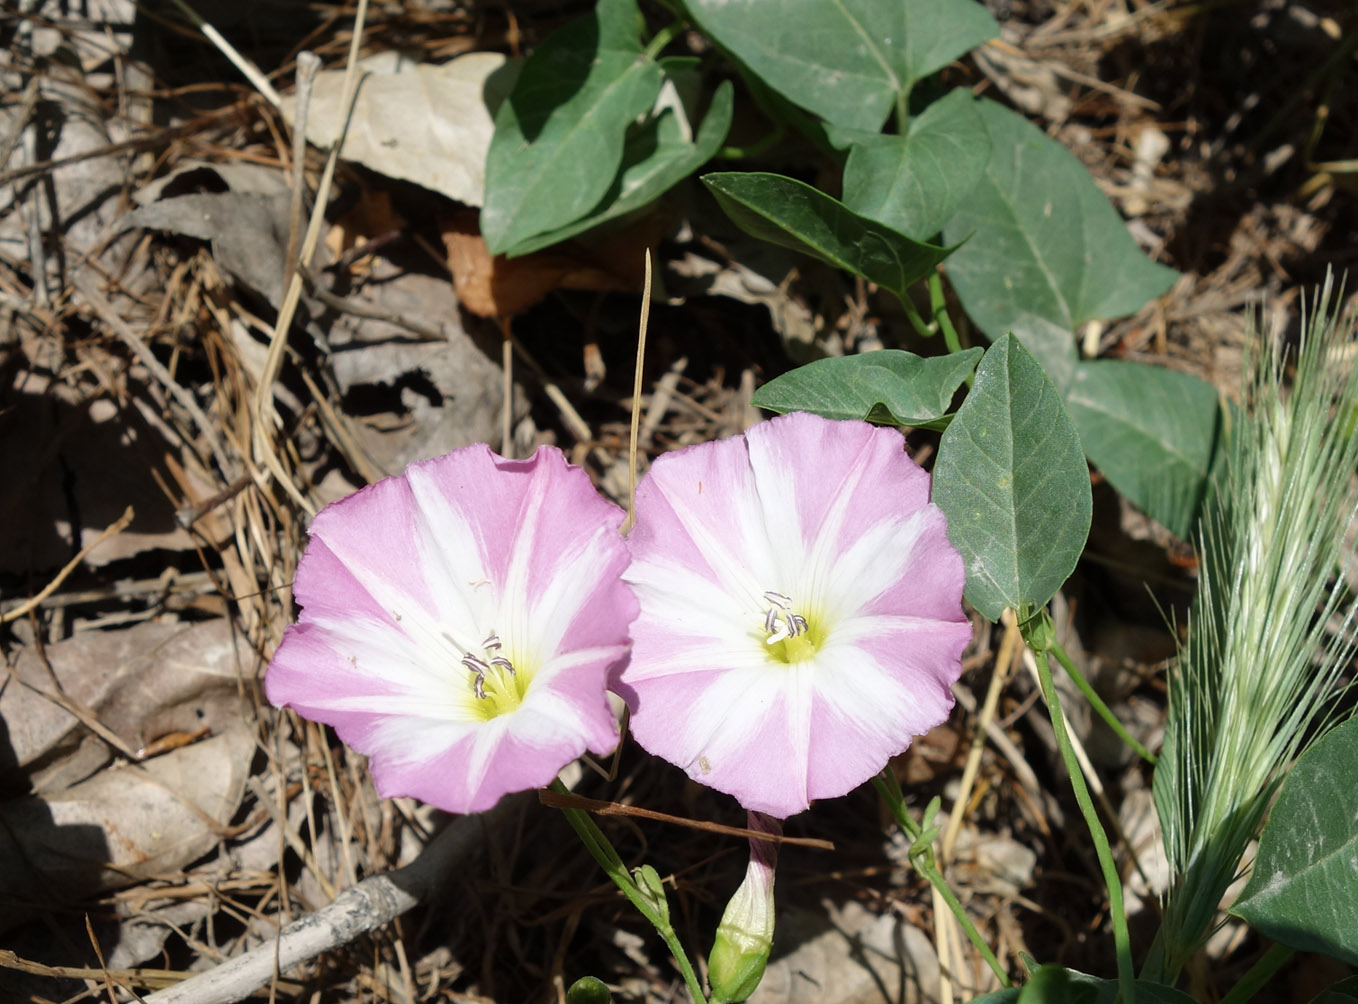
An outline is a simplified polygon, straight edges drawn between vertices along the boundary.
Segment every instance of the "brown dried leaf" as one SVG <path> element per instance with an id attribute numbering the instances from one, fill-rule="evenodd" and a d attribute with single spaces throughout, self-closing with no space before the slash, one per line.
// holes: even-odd
<path id="1" fill-rule="evenodd" d="M 347 122 L 342 156 L 389 177 L 411 181 L 468 205 L 482 205 L 486 154 L 493 131 L 493 114 L 516 80 L 518 64 L 494 52 L 471 52 L 442 65 L 414 63 L 394 50 L 367 57 L 356 66 L 362 77 L 351 111 L 343 105 L 344 70 L 319 72 L 313 85 L 306 127 L 308 141 L 324 148 L 332 146 Z M 281 110 L 291 125 L 295 112 L 296 97 L 285 97 Z"/>
<path id="2" fill-rule="evenodd" d="M 490 254 L 475 222 L 475 214 L 461 214 L 443 224 L 443 238 L 459 301 L 464 308 L 479 317 L 506 318 L 522 312 L 558 288 L 590 290 L 619 290 L 640 289 L 640 282 L 630 282 L 614 273 L 567 254 L 549 251 L 539 252 L 512 259 Z M 642 247 L 637 245 L 633 257 L 637 264 L 642 260 Z M 629 271 L 636 272 L 636 263 Z"/>
<path id="3" fill-rule="evenodd" d="M 228 621 L 222 619 L 192 624 L 141 624 L 123 631 L 91 631 L 47 647 L 45 653 L 62 692 L 135 752 L 170 733 L 223 732 L 242 720 L 245 711 L 240 678 L 251 673 L 252 652 L 233 634 Z M 54 791 L 80 781 L 108 762 L 112 754 L 107 744 L 61 704 L 57 689 L 35 649 L 22 652 L 0 695 L 0 727 L 6 728 L 13 762 L 0 769 L 0 788 Z"/>
<path id="4" fill-rule="evenodd" d="M 0 805 L 0 896 L 19 903 L 50 905 L 54 899 L 72 900 L 146 879 L 178 872 L 212 849 L 240 805 L 256 743 L 253 730 L 239 725 L 228 732 L 139 764 L 108 770 L 60 792 L 14 799 Z M 1 923 L 14 923 L 22 910 L 7 912 Z"/>

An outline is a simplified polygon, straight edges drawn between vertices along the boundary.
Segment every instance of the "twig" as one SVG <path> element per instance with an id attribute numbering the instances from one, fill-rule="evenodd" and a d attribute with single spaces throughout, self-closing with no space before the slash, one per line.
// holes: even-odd
<path id="1" fill-rule="evenodd" d="M 248 105 L 239 103 L 217 110 L 208 112 L 188 122 L 152 133 L 109 144 L 63 157 L 27 164 L 0 173 L 0 188 L 31 176 L 44 173 L 87 161 L 128 151 L 148 149 L 180 139 L 202 131 L 214 125 L 227 126 L 239 124 L 236 120 L 243 119 L 248 111 Z"/>
<path id="2" fill-rule="evenodd" d="M 180 11 L 246 78 L 275 108 L 281 107 L 281 97 L 266 77 L 248 58 L 243 55 L 210 24 L 182 0 L 170 0 Z"/>
<path id="3" fill-rule="evenodd" d="M 99 289 L 88 269 L 76 273 L 71 282 L 90 306 L 166 390 L 188 413 L 197 425 L 201 434 L 208 443 L 223 476 L 230 480 L 234 477 L 234 465 L 229 463 L 214 426 L 188 391 L 178 383 L 145 343 L 117 313 Z"/>
<path id="4" fill-rule="evenodd" d="M 0 169 L 6 165 L 19 139 L 26 127 L 38 100 L 40 78 L 35 75 L 29 79 L 23 94 L 21 106 L 17 114 L 13 119 L 8 133 L 0 144 Z"/>
<path id="5" fill-rule="evenodd" d="M 410 332 L 419 343 L 448 342 L 446 335 L 434 329 L 403 318 L 398 314 L 376 308 L 361 305 L 326 288 L 304 264 L 297 263 L 296 268 L 306 282 L 309 292 L 324 305 L 353 316 L 388 323 Z M 399 340 L 410 341 L 395 337 L 358 341 L 351 343 L 366 346 Z"/>
<path id="6" fill-rule="evenodd" d="M 286 248 L 282 289 L 287 289 L 298 266 L 298 252 L 301 244 L 304 209 L 306 133 L 310 99 L 315 78 L 320 66 L 320 58 L 307 50 L 298 54 L 297 61 L 292 146 L 292 187 L 289 212 L 288 244 Z"/>
<path id="7" fill-rule="evenodd" d="M 457 866 L 483 844 L 483 827 L 495 827 L 499 818 L 521 803 L 521 798 L 507 798 L 488 814 L 460 817 L 440 833 L 411 864 L 386 874 L 373 876 L 341 892 L 330 904 L 282 928 L 277 938 L 176 985 L 144 997 L 145 1004 L 229 1004 L 244 999 L 279 974 L 344 944 L 395 919 L 437 891 L 444 892 Z"/>
<path id="8" fill-rule="evenodd" d="M 81 564 L 87 555 L 106 540 L 125 529 L 131 522 L 134 517 L 134 509 L 129 505 L 121 517 L 103 531 L 94 541 L 82 548 L 76 556 L 62 568 L 47 586 L 32 598 L 16 607 L 0 615 L 0 625 L 26 615 L 32 610 L 36 608 L 59 587 L 64 580 Z"/>
<path id="9" fill-rule="evenodd" d="M 634 377 L 633 400 L 630 425 L 629 446 L 627 514 L 620 531 L 623 536 L 627 535 L 635 523 L 635 502 L 637 479 L 640 404 L 647 330 L 649 317 L 652 277 L 651 255 L 648 247 L 645 254 L 645 275 L 638 333 L 637 357 Z"/>
<path id="10" fill-rule="evenodd" d="M 274 386 L 281 368 L 289 332 L 301 294 L 302 282 L 300 275 L 294 272 L 279 309 L 265 362 L 260 375 L 254 403 L 255 426 L 253 430 L 254 455 L 304 512 L 314 512 L 314 507 L 304 498 L 283 469 L 271 438 L 271 430 L 279 424 L 273 398 Z M 331 184 L 352 113 L 357 83 L 356 66 L 369 0 L 358 0 L 353 33 L 346 63 L 341 106 L 347 110 L 344 126 L 331 149 L 319 183 L 310 219 L 298 258 L 301 263 L 309 262 L 318 242 Z"/>

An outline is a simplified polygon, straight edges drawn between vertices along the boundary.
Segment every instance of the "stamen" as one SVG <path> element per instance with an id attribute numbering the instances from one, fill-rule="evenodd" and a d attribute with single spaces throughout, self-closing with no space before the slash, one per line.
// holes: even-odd
<path id="1" fill-rule="evenodd" d="M 473 684 L 474 695 L 478 699 L 485 699 L 486 695 L 484 687 L 485 674 L 490 668 L 486 662 L 471 653 L 466 653 L 460 662 L 469 670 L 475 673 Z"/>
<path id="2" fill-rule="evenodd" d="M 487 658 L 468 652 L 461 658 L 461 664 L 475 675 L 473 682 L 473 691 L 477 700 L 486 699 L 485 678 L 494 669 L 513 677 L 517 674 L 511 660 L 499 653 L 503 646 L 497 634 L 491 632 L 482 644 L 481 648 Z"/>
<path id="3" fill-rule="evenodd" d="M 790 597 L 775 591 L 770 590 L 764 592 L 763 596 L 769 603 L 785 612 L 790 611 L 792 601 Z"/>
<path id="4" fill-rule="evenodd" d="M 769 604 L 764 620 L 764 628 L 766 635 L 766 645 L 774 645 L 789 638 L 796 637 L 808 631 L 808 624 L 805 618 L 793 611 L 793 601 L 789 596 L 773 590 L 763 592 L 763 597 Z"/>

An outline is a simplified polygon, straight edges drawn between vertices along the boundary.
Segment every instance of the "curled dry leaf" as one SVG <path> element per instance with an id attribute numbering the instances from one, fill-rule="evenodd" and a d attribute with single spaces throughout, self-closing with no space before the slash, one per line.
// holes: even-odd
<path id="1" fill-rule="evenodd" d="M 329 330 L 333 369 L 348 412 L 362 419 L 353 424 L 360 447 L 383 474 L 395 474 L 412 461 L 440 455 L 454 448 L 496 438 L 503 401 L 503 371 L 462 328 L 453 292 L 446 280 L 404 270 L 376 256 L 345 300 L 365 314 L 340 313 Z"/>
<path id="2" fill-rule="evenodd" d="M 641 218 L 635 225 L 602 236 L 587 252 L 577 247 L 569 251 L 541 251 L 515 258 L 490 253 L 476 223 L 475 213 L 461 213 L 443 223 L 443 237 L 460 304 L 470 312 L 480 317 L 505 318 L 521 313 L 556 289 L 641 291 L 645 248 L 656 246 L 660 238 L 662 222 L 656 215 Z"/>
<path id="3" fill-rule="evenodd" d="M 243 662 L 255 658 L 245 643 L 233 635 L 228 621 L 222 619 L 192 624 L 144 623 L 123 631 L 89 631 L 45 648 L 51 676 L 32 647 L 19 655 L 7 685 L 0 692 L 0 729 L 7 731 L 12 760 L 0 766 L 0 790 L 57 791 L 88 777 L 111 759 L 113 751 L 69 707 L 76 706 L 134 752 L 174 733 L 192 734 L 205 727 L 212 734 L 223 732 L 242 720 L 245 711 L 240 686 Z"/>
<path id="4" fill-rule="evenodd" d="M 494 127 L 493 116 L 517 77 L 518 63 L 496 52 L 471 52 L 442 65 L 413 62 L 396 52 L 383 52 L 360 61 L 355 69 L 361 76 L 351 113 L 343 106 L 344 70 L 319 72 L 314 82 L 306 121 L 307 140 L 323 148 L 334 145 L 348 116 L 342 156 L 389 177 L 407 180 L 471 206 L 482 205 L 485 161 Z M 283 114 L 292 125 L 296 108 L 296 96 L 287 96 L 282 105 Z"/>
<path id="5" fill-rule="evenodd" d="M 213 848 L 240 805 L 255 747 L 254 731 L 240 724 L 225 733 L 138 764 L 102 771 L 93 777 L 61 791 L 9 800 L 0 805 L 0 896 L 17 904 L 68 901 L 156 876 L 176 873 Z M 0 927 L 23 920 L 21 908 L 5 912 Z"/>

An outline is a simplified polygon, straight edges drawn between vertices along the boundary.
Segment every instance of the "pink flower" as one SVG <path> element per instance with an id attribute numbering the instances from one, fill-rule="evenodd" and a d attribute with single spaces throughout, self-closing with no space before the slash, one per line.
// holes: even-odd
<path id="1" fill-rule="evenodd" d="M 842 795 L 879 771 L 912 740 L 946 718 L 970 629 L 961 606 L 964 564 L 947 539 L 944 515 L 928 501 L 929 476 L 904 453 L 902 436 L 895 431 L 796 412 L 758 425 L 741 436 L 659 457 L 637 491 L 637 523 L 628 541 L 634 559 L 625 576 L 641 602 L 632 655 L 616 687 L 632 709 L 631 729 L 642 747 L 684 769 L 695 780 L 735 796 L 746 809 L 784 818 L 806 809 L 811 800 Z"/>
<path id="2" fill-rule="evenodd" d="M 347 744 L 368 755 L 376 788 L 384 797 L 410 795 L 454 813 L 485 810 L 506 793 L 543 786 L 586 749 L 603 755 L 617 743 L 617 726 L 606 697 L 608 673 L 628 652 L 627 627 L 637 612 L 636 600 L 619 578 L 629 559 L 618 529 L 624 514 L 597 494 L 583 471 L 569 466 L 558 449 L 543 447 L 529 461 L 506 461 L 480 444 L 417 465 L 325 508 L 310 525 L 310 543 L 297 571 L 293 592 L 303 609 L 297 625 L 288 628 L 265 677 L 269 700 L 332 726 Z"/>

